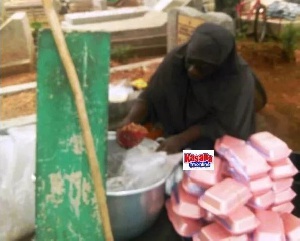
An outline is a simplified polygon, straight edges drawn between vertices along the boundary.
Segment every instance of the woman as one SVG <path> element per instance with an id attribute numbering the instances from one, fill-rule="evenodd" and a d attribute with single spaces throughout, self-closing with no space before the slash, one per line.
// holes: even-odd
<path id="1" fill-rule="evenodd" d="M 256 86 L 260 87 L 259 108 L 265 105 L 266 97 L 263 89 L 255 76 L 245 61 L 237 54 L 234 36 L 226 29 L 218 25 L 210 23 L 205 23 L 197 28 L 187 43 L 176 48 L 167 55 L 152 77 L 146 90 L 141 94 L 128 115 L 122 122 L 121 127 L 131 122 L 140 123 L 147 121 L 161 124 L 165 133 L 166 138 L 158 149 L 170 153 L 175 153 L 187 148 L 202 150 L 213 149 L 214 143 L 216 139 L 226 134 L 246 140 L 255 130 L 255 94 Z"/>

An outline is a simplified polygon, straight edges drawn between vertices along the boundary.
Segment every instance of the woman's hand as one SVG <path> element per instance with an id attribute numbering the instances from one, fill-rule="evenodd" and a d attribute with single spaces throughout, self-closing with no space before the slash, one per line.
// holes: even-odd
<path id="1" fill-rule="evenodd" d="M 176 153 L 181 152 L 183 147 L 184 147 L 184 143 L 182 141 L 181 137 L 178 135 L 174 135 L 162 141 L 156 151 L 164 151 L 168 153 L 166 154 L 172 154 Z"/>
<path id="2" fill-rule="evenodd" d="M 130 124 L 130 120 L 129 120 L 125 118 L 126 119 L 124 119 L 121 121 L 112 125 L 109 125 L 109 131 L 115 131 L 122 128 L 123 127 L 129 124 Z"/>
<path id="3" fill-rule="evenodd" d="M 134 103 L 128 114 L 123 120 L 118 123 L 109 126 L 109 130 L 116 130 L 122 128 L 122 127 L 131 123 L 141 124 L 141 123 L 145 121 L 145 119 L 148 114 L 148 109 L 146 101 L 145 101 L 141 99 Z"/>
<path id="4" fill-rule="evenodd" d="M 201 137 L 201 133 L 200 126 L 198 125 L 194 125 L 189 128 L 181 133 L 172 136 L 163 141 L 157 150 L 158 151 L 165 151 L 169 154 L 177 153 L 182 151 L 188 144 L 193 142 L 194 141 L 195 141 Z"/>

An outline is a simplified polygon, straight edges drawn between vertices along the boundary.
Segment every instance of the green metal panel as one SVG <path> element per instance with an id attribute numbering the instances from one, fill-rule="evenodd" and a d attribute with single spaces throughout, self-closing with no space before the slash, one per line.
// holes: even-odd
<path id="1" fill-rule="evenodd" d="M 44 30 L 40 35 L 38 46 L 38 79 L 37 120 L 37 151 L 36 214 L 36 241 L 66 241 L 70 240 L 99 241 L 104 241 L 104 237 L 101 222 L 98 215 L 92 180 L 90 174 L 88 162 L 82 136 L 77 112 L 73 95 L 55 44 L 52 34 L 49 30 Z M 79 77 L 84 94 L 89 118 L 103 179 L 105 179 L 106 167 L 106 139 L 108 116 L 108 93 L 110 46 L 110 36 L 106 33 L 87 33 L 72 33 L 66 34 L 66 40 Z"/>

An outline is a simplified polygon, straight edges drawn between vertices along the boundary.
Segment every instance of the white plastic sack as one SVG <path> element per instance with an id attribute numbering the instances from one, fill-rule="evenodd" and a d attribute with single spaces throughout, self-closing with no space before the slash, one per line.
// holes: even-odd
<path id="1" fill-rule="evenodd" d="M 139 145 L 131 149 L 127 150 L 119 146 L 115 140 L 116 138 L 115 133 L 111 132 L 108 136 L 108 152 L 107 167 L 108 171 L 106 187 L 108 192 L 115 192 L 133 190 L 147 187 L 164 179 L 167 180 L 167 186 L 171 187 L 178 178 L 178 169 L 176 172 L 176 178 L 174 178 L 175 173 L 170 176 L 175 166 L 178 166 L 178 164 L 182 158 L 182 153 L 179 153 L 171 155 L 167 155 L 166 152 L 155 152 L 159 145 L 159 143 L 150 139 L 145 138 Z"/>
<path id="2" fill-rule="evenodd" d="M 1 212 L 0 223 L 0 241 L 12 241 L 24 236 L 34 231 L 35 223 L 35 188 L 33 178 L 35 171 L 35 150 L 36 142 L 35 125 L 31 126 L 27 126 L 9 129 L 7 136 L 2 136 L 0 140 L 0 193 L 0 208 Z"/>
<path id="3" fill-rule="evenodd" d="M 128 100 L 130 94 L 134 92 L 133 88 L 131 86 L 127 86 L 126 84 L 127 80 L 124 80 L 116 85 L 110 84 L 109 85 L 109 102 L 112 103 L 120 103 L 124 102 Z"/>
<path id="4" fill-rule="evenodd" d="M 108 168 L 107 191 L 120 191 L 133 190 L 150 186 L 161 180 L 167 176 L 169 172 L 169 167 L 166 162 L 167 158 L 167 154 L 164 152 L 155 152 L 159 144 L 155 141 L 146 138 L 137 146 L 128 150 L 120 147 L 115 140 L 115 136 L 112 136 L 108 143 Z"/>
<path id="5" fill-rule="evenodd" d="M 123 160 L 124 169 L 121 175 L 130 177 L 136 188 L 142 188 L 150 186 L 160 181 L 167 176 L 168 172 L 166 162 L 167 156 L 166 152 L 156 152 L 153 153 L 140 154 L 136 156 L 129 156 Z"/>

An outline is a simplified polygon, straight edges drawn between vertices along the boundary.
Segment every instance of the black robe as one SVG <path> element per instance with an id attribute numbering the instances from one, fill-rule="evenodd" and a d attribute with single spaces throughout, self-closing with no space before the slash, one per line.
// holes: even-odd
<path id="1" fill-rule="evenodd" d="M 187 44 L 177 47 L 166 56 L 150 80 L 148 87 L 139 97 L 148 103 L 149 117 L 152 122 L 159 122 L 162 126 L 167 136 L 177 134 L 194 125 L 198 125 L 201 129 L 202 137 L 214 141 L 225 134 L 246 140 L 255 130 L 255 106 L 254 102 L 255 90 L 255 76 L 245 61 L 237 54 L 235 46 L 235 40 L 231 33 L 216 24 L 206 23 L 197 28 Z M 185 59 L 188 57 L 195 58 L 218 66 L 217 71 L 202 81 L 197 81 L 189 79 L 185 65 Z"/>

